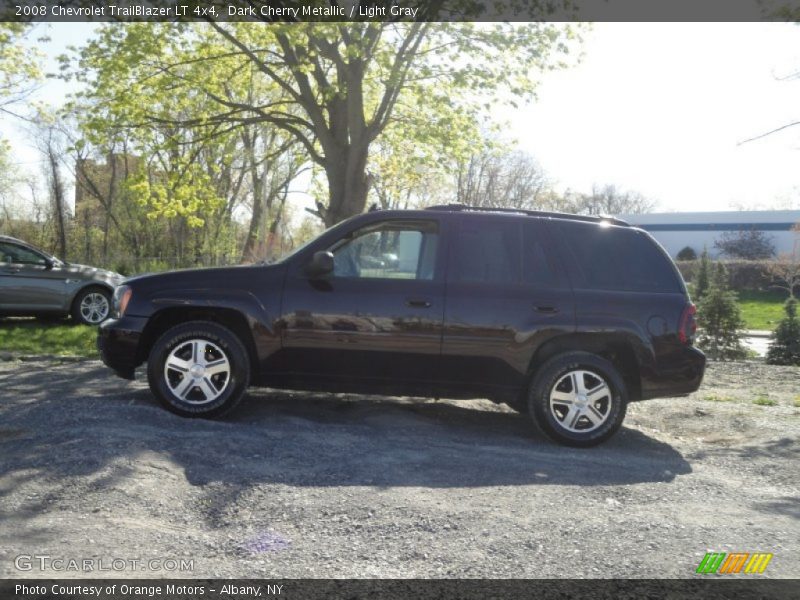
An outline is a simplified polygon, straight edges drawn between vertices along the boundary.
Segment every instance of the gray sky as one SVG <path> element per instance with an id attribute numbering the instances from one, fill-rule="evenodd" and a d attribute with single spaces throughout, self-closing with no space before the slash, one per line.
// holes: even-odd
<path id="1" fill-rule="evenodd" d="M 653 197 L 665 211 L 733 210 L 740 205 L 765 207 L 781 203 L 800 207 L 800 126 L 741 146 L 740 141 L 800 119 L 800 79 L 780 79 L 800 70 L 800 27 L 779 23 L 687 24 L 599 23 L 586 36 L 582 63 L 570 69 L 543 74 L 537 102 L 513 111 L 503 111 L 510 136 L 537 157 L 558 188 L 586 192 L 595 184 L 611 183 Z M 93 25 L 63 23 L 40 29 L 53 39 L 39 48 L 47 54 L 49 68 L 55 69 L 55 57 L 71 45 L 80 45 L 90 33 Z M 36 169 L 37 157 L 15 125 L 2 116 L 0 134 L 12 141 L 16 161 L 24 169 Z M 62 82 L 49 80 L 37 96 L 57 104 L 70 89 Z"/>

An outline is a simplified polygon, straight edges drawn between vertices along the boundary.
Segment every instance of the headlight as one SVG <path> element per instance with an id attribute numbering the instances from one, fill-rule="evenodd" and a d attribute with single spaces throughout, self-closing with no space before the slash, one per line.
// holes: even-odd
<path id="1" fill-rule="evenodd" d="M 115 318 L 121 318 L 124 314 L 127 308 L 129 302 L 132 296 L 132 289 L 126 285 L 120 285 L 115 288 L 113 299 L 112 316 Z"/>

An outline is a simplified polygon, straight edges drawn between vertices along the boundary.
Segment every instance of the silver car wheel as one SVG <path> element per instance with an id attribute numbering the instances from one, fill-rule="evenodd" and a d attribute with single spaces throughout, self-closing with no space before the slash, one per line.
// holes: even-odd
<path id="1" fill-rule="evenodd" d="M 97 292 L 91 292 L 82 299 L 79 308 L 81 316 L 86 323 L 93 324 L 98 324 L 105 320 L 108 316 L 110 307 L 108 299 L 104 294 Z"/>
<path id="2" fill-rule="evenodd" d="M 231 378 L 231 367 L 228 357 L 220 347 L 210 341 L 199 339 L 191 339 L 180 343 L 170 352 L 165 362 L 164 377 L 169 389 L 175 397 L 190 404 L 199 405 L 206 404 L 214 401 L 226 390 Z"/>
<path id="3" fill-rule="evenodd" d="M 593 431 L 602 426 L 608 419 L 611 412 L 613 400 L 613 392 L 605 379 L 596 372 L 585 370 L 573 370 L 560 377 L 551 390 L 549 406 L 552 415 L 560 426 L 568 431 L 576 433 L 585 433 Z"/>

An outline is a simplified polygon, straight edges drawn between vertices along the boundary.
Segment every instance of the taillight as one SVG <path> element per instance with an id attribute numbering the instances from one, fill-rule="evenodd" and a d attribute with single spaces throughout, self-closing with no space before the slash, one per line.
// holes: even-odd
<path id="1" fill-rule="evenodd" d="M 696 307 L 693 303 L 689 303 L 684 309 L 679 324 L 678 336 L 681 343 L 691 343 L 692 340 L 697 328 L 695 317 L 697 311 Z"/>

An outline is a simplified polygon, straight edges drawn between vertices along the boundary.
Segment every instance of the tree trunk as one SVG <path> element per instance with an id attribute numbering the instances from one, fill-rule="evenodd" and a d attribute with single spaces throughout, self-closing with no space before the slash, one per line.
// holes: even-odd
<path id="1" fill-rule="evenodd" d="M 266 205 L 265 182 L 266 174 L 259 171 L 259 164 L 255 157 L 256 134 L 252 135 L 245 129 L 242 134 L 242 139 L 249 166 L 251 179 L 253 202 L 252 213 L 247 235 L 242 253 L 242 262 L 252 262 L 257 258 L 260 234 L 264 230 L 266 219 Z"/>
<path id="2" fill-rule="evenodd" d="M 327 175 L 329 190 L 329 204 L 322 212 L 321 216 L 328 227 L 348 218 L 363 212 L 366 206 L 369 187 L 369 178 L 365 171 L 368 157 L 368 143 L 351 143 L 344 146 L 342 151 L 338 156 L 334 156 L 326 162 L 325 169 Z"/>
<path id="3" fill-rule="evenodd" d="M 52 143 L 48 141 L 47 152 L 51 178 L 51 189 L 58 236 L 59 258 L 66 261 L 66 242 L 65 203 L 64 190 L 58 163 L 58 158 L 53 147 Z"/>

